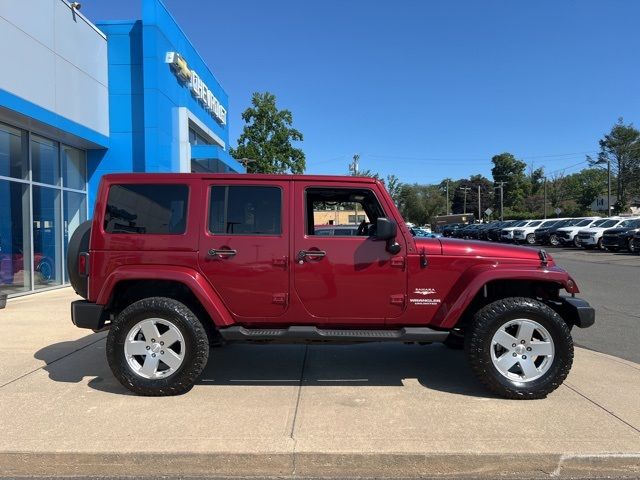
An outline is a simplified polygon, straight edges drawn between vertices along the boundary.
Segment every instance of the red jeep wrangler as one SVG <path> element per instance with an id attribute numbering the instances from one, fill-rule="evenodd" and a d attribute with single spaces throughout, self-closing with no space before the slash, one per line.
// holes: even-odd
<path id="1" fill-rule="evenodd" d="M 573 279 L 542 250 L 442 238 L 414 238 L 382 184 L 371 178 L 314 176 L 193 174 L 122 174 L 104 176 L 99 189 L 93 220 L 78 228 L 69 244 L 68 269 L 73 287 L 85 300 L 73 302 L 71 312 L 75 326 L 97 330 L 109 327 L 106 354 L 113 373 L 126 388 L 143 395 L 173 395 L 189 391 L 207 363 L 210 344 L 232 342 L 315 343 L 396 342 L 442 342 L 454 348 L 465 348 L 472 370 L 490 390 L 508 398 L 542 398 L 559 386 L 568 374 L 573 360 L 572 326 L 588 327 L 594 323 L 594 309 L 574 295 L 579 291 Z M 360 221 L 356 233 L 320 235 L 321 225 L 344 212 L 355 212 L 349 220 Z M 561 289 L 571 296 L 560 296 Z"/>

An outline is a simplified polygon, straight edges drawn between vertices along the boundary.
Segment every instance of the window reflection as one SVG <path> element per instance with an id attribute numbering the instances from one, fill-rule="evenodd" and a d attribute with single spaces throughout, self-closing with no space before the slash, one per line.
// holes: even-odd
<path id="1" fill-rule="evenodd" d="M 30 250 L 29 246 L 30 232 L 28 223 L 29 213 L 29 197 L 27 185 L 0 179 L 0 293 L 12 294 L 31 290 L 31 281 Z"/>
<path id="2" fill-rule="evenodd" d="M 61 239 L 61 230 L 60 193 L 58 189 L 38 186 L 33 186 L 33 234 L 34 276 L 34 287 L 38 289 L 61 284 L 61 249 L 59 248 Z"/>
<path id="3" fill-rule="evenodd" d="M 58 158 L 57 143 L 47 139 L 35 135 L 31 135 L 30 145 L 31 147 L 32 173 L 33 181 L 43 183 L 54 185 L 59 185 L 60 177 L 60 172 Z"/>

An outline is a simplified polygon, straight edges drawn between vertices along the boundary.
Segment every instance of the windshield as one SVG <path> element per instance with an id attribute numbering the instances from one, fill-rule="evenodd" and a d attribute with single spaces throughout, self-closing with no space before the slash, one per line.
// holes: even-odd
<path id="1" fill-rule="evenodd" d="M 602 224 L 598 225 L 599 227 L 604 228 L 609 228 L 617 225 L 620 221 L 621 220 L 617 220 L 613 219 L 611 220 L 605 220 Z"/>
<path id="2" fill-rule="evenodd" d="M 574 225 L 579 227 L 586 226 L 592 223 L 594 221 L 591 219 L 585 219 Z"/>
<path id="3" fill-rule="evenodd" d="M 539 225 L 543 222 L 541 221 L 535 221 L 530 223 L 529 222 L 528 227 L 534 227 Z"/>
<path id="4" fill-rule="evenodd" d="M 602 225 L 606 220 L 607 219 L 601 219 L 596 221 L 590 226 L 594 227 L 598 227 Z"/>
<path id="5" fill-rule="evenodd" d="M 528 222 L 524 221 L 518 221 L 511 225 L 511 227 L 519 227 L 524 225 Z"/>
<path id="6" fill-rule="evenodd" d="M 630 220 L 626 220 L 619 225 L 619 227 L 628 228 L 635 228 L 639 226 L 640 224 L 640 219 L 628 219 Z"/>
<path id="7" fill-rule="evenodd" d="M 567 222 L 564 226 L 574 226 L 584 220 L 581 219 L 572 219 L 568 221 Z"/>
<path id="8" fill-rule="evenodd" d="M 557 220 L 550 220 L 548 221 L 544 221 L 546 222 L 542 223 L 541 228 L 547 228 L 555 225 L 561 222 Z"/>

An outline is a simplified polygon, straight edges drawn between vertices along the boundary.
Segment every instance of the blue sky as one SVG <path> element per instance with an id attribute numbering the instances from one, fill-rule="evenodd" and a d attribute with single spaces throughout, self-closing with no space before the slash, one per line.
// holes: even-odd
<path id="1" fill-rule="evenodd" d="M 527 2 L 462 0 L 422 1 L 366 1 L 362 0 L 286 1 L 165 0 L 166 5 L 230 95 L 230 134 L 233 147 L 242 128 L 241 113 L 248 105 L 252 91 L 275 92 L 280 107 L 292 110 L 295 125 L 304 135 L 303 148 L 307 156 L 307 173 L 345 174 L 353 153 L 361 154 L 360 166 L 386 175 L 393 173 L 406 182 L 435 183 L 446 177 L 460 178 L 479 173 L 490 176 L 491 156 L 508 150 L 534 166 L 545 166 L 548 173 L 565 169 L 568 174 L 584 167 L 585 154 L 597 151 L 597 142 L 620 116 L 640 127 L 640 27 L 640 2 L 633 0 L 576 0 Z M 140 18 L 140 0 L 83 0 L 82 12 L 92 21 Z"/>

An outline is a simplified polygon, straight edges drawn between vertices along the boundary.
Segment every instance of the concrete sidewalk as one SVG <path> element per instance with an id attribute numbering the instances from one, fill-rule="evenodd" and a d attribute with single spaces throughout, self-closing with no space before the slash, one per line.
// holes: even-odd
<path id="1" fill-rule="evenodd" d="M 73 327 L 69 317 L 70 288 L 12 300 L 0 314 L 0 475 L 112 475 L 376 477 L 485 477 L 518 478 L 640 476 L 640 365 L 579 348 L 567 383 L 543 401 L 509 401 L 490 396 L 471 375 L 462 353 L 437 345 L 278 346 L 234 345 L 213 349 L 211 359 L 198 385 L 186 396 L 163 398 L 136 397 L 120 386 L 112 376 L 104 357 L 105 333 L 91 334 Z"/>

